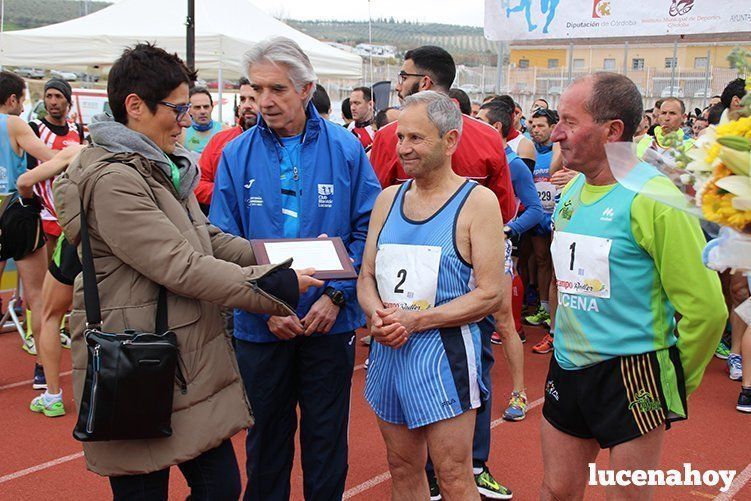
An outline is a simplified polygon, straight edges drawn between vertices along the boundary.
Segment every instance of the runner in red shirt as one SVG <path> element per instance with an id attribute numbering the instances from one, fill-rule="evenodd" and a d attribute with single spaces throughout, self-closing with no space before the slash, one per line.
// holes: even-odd
<path id="1" fill-rule="evenodd" d="M 515 200 L 505 153 L 498 133 L 491 126 L 463 114 L 463 130 L 460 142 L 452 161 L 453 170 L 459 175 L 475 180 L 492 190 L 499 200 L 504 222 L 510 221 L 516 212 Z M 370 161 L 382 186 L 385 187 L 408 180 L 396 152 L 397 139 L 396 132 L 396 123 L 391 123 L 376 133 L 370 154 Z M 419 91 L 432 90 L 447 93 L 453 80 L 454 70 L 450 81 L 438 83 L 437 78 L 430 69 L 419 67 L 409 55 L 417 53 L 426 47 L 422 47 L 409 52 L 399 75 L 396 90 L 401 99 Z M 434 63 L 429 62 L 425 65 L 429 67 Z M 451 57 L 446 51 L 445 56 Z"/>
<path id="2" fill-rule="evenodd" d="M 350 108 L 352 113 L 353 121 L 348 125 L 348 129 L 356 135 L 367 152 L 370 148 L 372 144 L 375 132 L 372 124 L 373 118 L 373 107 L 372 92 L 369 87 L 357 87 L 351 92 L 350 99 Z"/>
<path id="3" fill-rule="evenodd" d="M 54 78 L 45 83 L 43 99 L 46 115 L 40 119 L 32 121 L 28 124 L 49 149 L 58 151 L 75 144 L 83 144 L 84 140 L 83 127 L 69 120 L 68 114 L 71 108 L 72 90 L 70 84 L 63 80 Z M 41 199 L 43 207 L 41 214 L 43 230 L 47 238 L 48 251 L 50 257 L 56 245 L 56 241 L 63 231 L 58 223 L 52 192 L 53 177 L 36 185 L 33 190 Z M 28 168 L 33 168 L 38 164 L 37 160 L 29 155 L 28 160 Z"/>
<path id="4" fill-rule="evenodd" d="M 493 127 L 463 114 L 462 133 L 458 147 L 452 158 L 452 167 L 456 174 L 476 181 L 492 190 L 498 198 L 504 222 L 510 221 L 516 212 L 516 202 L 501 137 Z M 398 77 L 396 89 L 401 100 L 420 91 L 431 90 L 447 94 L 454 80 L 456 71 L 454 61 L 450 54 L 442 48 L 433 46 L 424 46 L 407 52 Z M 512 492 L 493 478 L 485 464 L 489 456 L 490 440 L 490 414 L 491 402 L 489 398 L 483 409 L 477 413 L 473 446 L 473 468 L 479 493 L 489 499 L 511 499 Z M 376 132 L 370 155 L 370 160 L 383 188 L 408 180 L 397 154 L 397 123 L 393 122 Z M 481 359 L 483 380 L 490 391 L 489 373 L 494 361 L 490 337 L 492 332 L 492 328 L 483 330 L 482 339 L 483 348 Z M 431 468 L 427 468 L 431 499 L 440 499 L 439 489 Z"/>
<path id="5" fill-rule="evenodd" d="M 207 144 L 200 157 L 199 164 L 201 175 L 199 183 L 195 190 L 196 197 L 201 205 L 204 212 L 208 213 L 208 209 L 213 194 L 215 173 L 224 147 L 232 140 L 256 124 L 258 113 L 252 88 L 248 79 L 242 78 L 239 83 L 240 93 L 240 101 L 236 110 L 237 126 L 221 131 L 214 135 Z"/>

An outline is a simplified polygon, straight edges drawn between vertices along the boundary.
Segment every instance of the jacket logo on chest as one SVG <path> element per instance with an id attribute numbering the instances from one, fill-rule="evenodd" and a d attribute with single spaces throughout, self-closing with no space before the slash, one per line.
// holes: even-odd
<path id="1" fill-rule="evenodd" d="M 318 208 L 331 208 L 333 204 L 334 186 L 333 184 L 318 184 Z"/>

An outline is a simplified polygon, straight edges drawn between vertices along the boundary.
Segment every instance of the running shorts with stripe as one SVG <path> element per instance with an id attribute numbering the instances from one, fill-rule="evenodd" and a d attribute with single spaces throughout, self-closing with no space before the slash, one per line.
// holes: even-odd
<path id="1" fill-rule="evenodd" d="M 672 421 L 686 419 L 687 413 L 684 379 L 679 353 L 675 346 L 668 349 L 636 355 L 615 357 L 578 370 L 567 370 L 560 367 L 555 357 L 551 358 L 545 389 L 543 416 L 552 426 L 566 434 L 585 439 L 596 439 L 601 448 L 610 448 L 637 438 L 664 424 L 668 430 Z M 675 395 L 680 409 L 668 409 L 665 394 Z"/>
<path id="2" fill-rule="evenodd" d="M 455 417 L 468 410 L 480 407 L 485 389 L 480 387 L 478 362 L 481 351 L 480 329 L 476 323 L 460 327 L 432 330 L 413 334 L 402 347 L 395 349 L 373 342 L 370 350 L 365 397 L 377 415 L 385 421 L 395 424 L 403 424 L 412 429 Z"/>

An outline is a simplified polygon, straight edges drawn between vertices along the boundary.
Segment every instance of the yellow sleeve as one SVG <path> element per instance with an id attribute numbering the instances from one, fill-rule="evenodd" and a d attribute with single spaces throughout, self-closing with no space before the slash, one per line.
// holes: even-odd
<path id="1" fill-rule="evenodd" d="M 653 259 L 665 293 L 681 318 L 677 325 L 678 347 L 684 372 L 687 395 L 691 393 L 698 387 L 704 371 L 716 348 L 725 326 L 728 314 L 717 273 L 708 269 L 703 265 L 702 252 L 706 242 L 698 221 L 695 217 L 640 194 L 633 201 L 631 215 L 632 232 L 637 242 Z M 670 193 L 678 189 L 663 175 L 649 181 L 646 186 L 651 193 Z"/>

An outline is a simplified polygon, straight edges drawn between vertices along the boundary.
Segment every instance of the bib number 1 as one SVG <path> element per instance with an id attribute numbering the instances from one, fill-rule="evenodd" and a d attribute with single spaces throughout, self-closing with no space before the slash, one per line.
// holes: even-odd
<path id="1" fill-rule="evenodd" d="M 555 231 L 551 248 L 558 290 L 562 293 L 602 298 L 610 298 L 611 290 L 610 277 L 609 256 L 613 240 L 603 238 L 560 231 Z"/>

